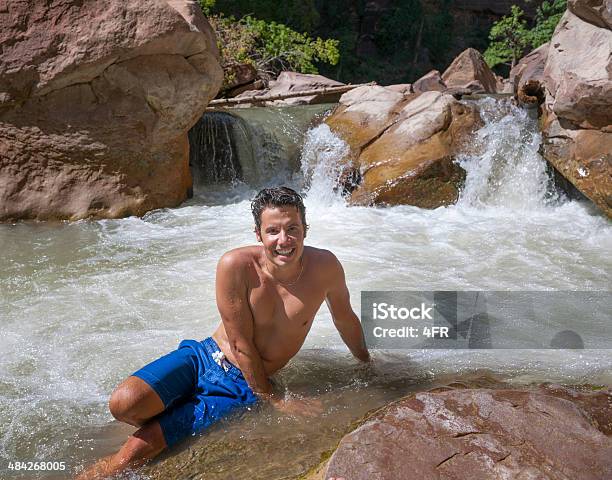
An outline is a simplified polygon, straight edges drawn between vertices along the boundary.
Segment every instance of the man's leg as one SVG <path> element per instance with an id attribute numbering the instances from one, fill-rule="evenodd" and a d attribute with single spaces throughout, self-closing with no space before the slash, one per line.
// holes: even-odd
<path id="1" fill-rule="evenodd" d="M 165 408 L 163 401 L 155 391 L 143 380 L 135 376 L 130 376 L 117 387 L 111 395 L 109 402 L 109 409 L 114 418 L 122 422 L 138 427 L 144 425 L 148 420 L 162 412 Z"/>
<path id="2" fill-rule="evenodd" d="M 81 473 L 75 480 L 100 480 L 119 472 L 127 468 L 135 468 L 143 465 L 146 461 L 155 457 L 166 448 L 166 444 L 163 433 L 158 421 L 152 420 L 137 431 L 131 436 L 116 454 L 103 458 Z"/>
<path id="3" fill-rule="evenodd" d="M 192 397 L 200 374 L 196 371 L 197 363 L 192 349 L 179 347 L 180 348 L 152 362 L 130 376 L 115 389 L 109 401 L 109 408 L 113 416 L 118 420 L 140 428 L 123 446 L 119 452 L 103 459 L 84 471 L 78 478 L 84 480 L 90 478 L 103 478 L 128 467 L 137 467 L 158 454 L 167 446 L 165 435 L 160 424 L 163 416 L 157 416 L 164 411 L 165 416 L 174 409 L 176 400 Z M 166 421 L 165 428 L 173 423 Z"/>
<path id="4" fill-rule="evenodd" d="M 130 437 L 117 453 L 101 459 L 81 473 L 77 478 L 78 480 L 97 479 L 105 478 L 126 468 L 141 466 L 145 461 L 154 457 L 167 446 L 159 423 L 155 420 L 145 423 L 150 419 L 165 410 L 163 402 L 157 393 L 143 380 L 134 376 L 130 376 L 119 385 L 112 393 L 109 402 L 109 409 L 112 415 L 118 420 L 137 427 L 142 427 Z"/>

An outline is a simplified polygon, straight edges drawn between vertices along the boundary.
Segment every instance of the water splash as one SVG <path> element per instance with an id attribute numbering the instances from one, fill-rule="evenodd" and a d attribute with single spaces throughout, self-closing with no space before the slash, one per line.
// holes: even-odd
<path id="1" fill-rule="evenodd" d="M 343 165 L 342 160 L 349 155 L 349 145 L 333 133 L 327 124 L 321 124 L 307 132 L 301 155 L 301 170 L 308 199 L 323 205 L 345 203 L 338 188 L 340 178 L 343 172 Z"/>
<path id="2" fill-rule="evenodd" d="M 458 159 L 459 165 L 466 170 L 467 176 L 457 206 L 482 208 L 497 207 L 514 210 L 524 210 L 539 209 L 546 206 L 558 204 L 560 198 L 547 171 L 545 162 L 538 152 L 541 141 L 536 119 L 531 117 L 528 111 L 516 107 L 507 100 L 498 100 L 487 98 L 477 102 L 485 125 L 475 134 L 470 154 L 461 155 Z"/>

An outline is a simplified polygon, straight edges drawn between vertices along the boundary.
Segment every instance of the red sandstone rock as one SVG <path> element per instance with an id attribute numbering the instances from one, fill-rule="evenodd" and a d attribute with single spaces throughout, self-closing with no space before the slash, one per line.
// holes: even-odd
<path id="1" fill-rule="evenodd" d="M 420 93 L 428 91 L 442 91 L 446 90 L 446 86 L 443 82 L 439 70 L 432 70 L 417 80 L 413 84 L 413 91 L 416 93 Z"/>
<path id="2" fill-rule="evenodd" d="M 142 214 L 153 208 L 179 205 L 187 196 L 192 183 L 188 163 L 187 133 L 221 85 L 222 75 L 213 33 L 196 2 L 184 0 L 142 2 L 134 0 L 52 0 L 45 2 L 30 0 L 10 1 L 0 16 L 0 46 L 3 52 L 0 62 L 0 220 L 25 218 L 46 219 L 78 219 L 88 217 L 117 217 Z"/>
<path id="3" fill-rule="evenodd" d="M 468 48 L 456 58 L 442 75 L 442 80 L 448 88 L 456 87 L 469 89 L 474 92 L 496 93 L 497 80 L 479 52 L 472 48 Z"/>
<path id="4" fill-rule="evenodd" d="M 594 11 L 593 6 L 598 2 L 589 0 L 576 0 L 562 18 L 551 40 L 543 75 L 543 80 L 546 87 L 546 97 L 542 107 L 543 155 L 550 163 L 608 216 L 612 219 L 612 82 L 609 59 L 612 54 L 612 30 L 590 23 L 575 15 L 571 11 Z"/>
<path id="5" fill-rule="evenodd" d="M 480 118 L 475 108 L 458 103 L 452 96 L 433 91 L 405 96 L 386 87 L 372 86 L 358 88 L 342 96 L 339 107 L 326 121 L 333 131 L 350 145 L 350 156 L 346 160 L 347 178 L 361 177 L 361 181 L 351 195 L 351 203 L 363 205 L 378 204 L 407 204 L 427 208 L 433 208 L 454 203 L 457 199 L 460 186 L 466 173 L 452 161 L 460 145 L 480 122 Z"/>
<path id="6" fill-rule="evenodd" d="M 408 95 L 413 92 L 412 88 L 412 84 L 407 83 L 409 84 L 397 84 L 391 85 L 384 87 L 386 88 L 393 91 L 401 93 L 404 95 Z"/>
<path id="7" fill-rule="evenodd" d="M 552 480 L 599 480 L 612 477 L 612 439 L 599 429 L 602 416 L 608 423 L 612 417 L 612 395 L 607 391 L 585 394 L 550 388 L 537 391 L 473 389 L 417 394 L 385 407 L 370 417 L 363 425 L 344 437 L 329 461 L 323 478 L 342 477 L 353 480 L 377 478 L 381 480 L 414 479 L 463 479 L 544 478 Z"/>
<path id="8" fill-rule="evenodd" d="M 541 91 L 542 96 L 544 93 L 544 82 L 543 78 L 544 68 L 547 59 L 549 43 L 545 43 L 522 58 L 509 73 L 509 80 L 512 85 L 512 91 L 510 92 L 520 96 L 519 100 L 523 103 L 531 104 L 540 103 L 544 98 L 534 94 L 536 90 Z M 532 87 L 525 89 L 525 85 L 532 85 Z"/>
<path id="9" fill-rule="evenodd" d="M 612 5 L 609 0 L 568 0 L 568 9 L 573 13 L 585 21 L 597 26 L 608 29 L 612 28 Z"/>
<path id="10" fill-rule="evenodd" d="M 257 70 L 252 64 L 235 64 L 225 67 L 225 68 L 228 79 L 227 84 L 224 84 L 223 91 L 229 93 L 229 96 L 235 96 L 247 90 L 248 85 L 252 85 L 256 81 L 257 75 Z"/>
<path id="11" fill-rule="evenodd" d="M 569 120 L 580 128 L 601 128 L 612 125 L 612 82 L 609 59 L 612 54 L 612 31 L 608 28 L 602 28 L 584 21 L 567 10 L 561 20 L 550 43 L 544 74 L 547 88 L 554 100 L 552 108 L 557 116 Z"/>
<path id="12" fill-rule="evenodd" d="M 255 95 L 282 95 L 296 92 L 312 90 L 320 88 L 341 86 L 345 84 L 325 77 L 321 75 L 296 73 L 298 72 L 282 71 L 275 81 L 270 81 L 268 89 L 258 91 L 250 90 L 241 93 L 238 97 L 247 97 Z M 302 97 L 289 98 L 265 103 L 268 105 L 281 106 L 310 104 L 329 103 L 337 102 L 342 94 L 340 93 L 332 93 L 324 94 L 320 94 Z"/>

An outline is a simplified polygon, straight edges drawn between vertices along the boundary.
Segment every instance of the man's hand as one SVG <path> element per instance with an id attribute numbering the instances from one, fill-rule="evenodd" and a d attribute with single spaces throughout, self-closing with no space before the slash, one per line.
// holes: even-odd
<path id="1" fill-rule="evenodd" d="M 313 417 L 320 415 L 324 410 L 321 400 L 313 398 L 302 398 L 289 396 L 281 399 L 271 399 L 270 401 L 276 410 L 286 414 Z"/>

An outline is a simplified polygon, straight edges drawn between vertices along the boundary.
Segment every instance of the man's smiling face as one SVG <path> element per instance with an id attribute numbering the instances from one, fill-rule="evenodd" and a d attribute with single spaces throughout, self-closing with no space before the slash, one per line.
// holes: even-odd
<path id="1" fill-rule="evenodd" d="M 298 263 L 303 253 L 304 247 L 305 230 L 301 220 L 300 214 L 297 208 L 293 206 L 280 206 L 278 207 L 268 207 L 264 209 L 261 215 L 261 228 L 259 232 L 256 231 L 257 239 L 263 243 L 265 253 L 268 260 L 278 267 L 282 267 Z"/>

